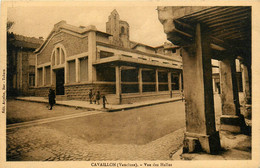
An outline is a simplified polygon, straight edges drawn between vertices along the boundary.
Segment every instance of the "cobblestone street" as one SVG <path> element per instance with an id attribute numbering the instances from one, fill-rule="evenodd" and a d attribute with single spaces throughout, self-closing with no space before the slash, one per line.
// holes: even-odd
<path id="1" fill-rule="evenodd" d="M 174 132 L 156 140 L 144 145 L 124 144 L 120 145 L 102 144 L 92 144 L 80 139 L 74 138 L 66 135 L 58 131 L 39 126 L 15 130 L 7 134 L 7 156 L 8 160 L 38 161 L 42 160 L 46 161 L 71 160 L 169 160 L 171 156 L 171 151 L 177 151 L 182 143 L 183 139 L 183 129 L 180 129 Z"/>

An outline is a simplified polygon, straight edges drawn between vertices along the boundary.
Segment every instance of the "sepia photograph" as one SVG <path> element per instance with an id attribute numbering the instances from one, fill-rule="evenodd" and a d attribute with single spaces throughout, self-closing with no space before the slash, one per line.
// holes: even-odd
<path id="1" fill-rule="evenodd" d="M 1 17 L 2 28 L 0 33 L 6 37 L 1 40 L 1 50 L 5 47 L 5 52 L 1 51 L 1 82 L 2 115 L 1 136 L 5 137 L 0 144 L 6 158 L 0 158 L 5 164 L 30 163 L 65 163 L 79 163 L 76 161 L 87 161 L 83 167 L 174 167 L 178 164 L 196 161 L 246 161 L 237 166 L 259 167 L 259 149 L 253 153 L 253 147 L 259 148 L 259 124 L 255 126 L 252 121 L 258 122 L 259 115 L 253 106 L 258 92 L 251 92 L 259 80 L 254 80 L 254 64 L 259 61 L 253 58 L 255 54 L 255 34 L 259 35 L 259 27 L 253 31 L 258 20 L 255 16 L 259 4 L 206 4 L 198 5 L 175 3 L 148 3 L 80 2 L 46 2 L 42 3 L 32 2 L 25 3 L 6 2 L 1 8 L 6 17 Z"/>

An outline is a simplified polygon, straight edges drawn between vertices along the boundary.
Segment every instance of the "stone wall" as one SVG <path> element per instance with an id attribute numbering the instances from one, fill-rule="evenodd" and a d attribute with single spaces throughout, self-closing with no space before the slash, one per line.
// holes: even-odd
<path id="1" fill-rule="evenodd" d="M 35 92 L 34 90 L 35 96 L 44 97 L 48 97 L 48 95 L 50 87 L 41 87 L 39 88 L 35 88 Z M 54 86 L 52 89 L 56 90 L 55 89 Z"/>
<path id="2" fill-rule="evenodd" d="M 51 55 L 54 48 L 57 43 L 58 42 L 63 45 L 64 45 L 67 55 L 67 57 L 83 53 L 88 51 L 88 37 L 80 38 L 67 33 L 59 33 L 61 34 L 56 34 L 49 42 L 43 50 L 38 55 L 37 59 L 37 63 L 38 65 L 41 64 L 51 62 Z"/>
<path id="3" fill-rule="evenodd" d="M 69 85 L 65 86 L 65 95 L 66 95 L 68 99 L 86 100 L 88 100 L 88 94 L 90 89 L 92 89 L 93 93 L 100 91 L 101 94 L 115 94 L 115 85 L 105 84 L 83 84 L 85 85 L 80 84 L 78 85 Z"/>

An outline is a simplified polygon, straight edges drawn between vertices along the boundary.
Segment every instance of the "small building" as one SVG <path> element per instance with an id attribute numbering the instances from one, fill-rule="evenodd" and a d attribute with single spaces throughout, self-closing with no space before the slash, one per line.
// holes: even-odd
<path id="1" fill-rule="evenodd" d="M 165 43 L 164 45 L 157 47 L 153 47 L 129 40 L 130 25 L 125 21 L 120 20 L 119 15 L 115 9 L 108 18 L 106 25 L 106 32 L 99 31 L 93 25 L 86 27 L 82 26 L 78 27 L 67 24 L 65 21 L 61 21 L 54 25 L 53 29 L 42 45 L 35 51 L 36 57 L 36 64 L 35 68 L 36 80 L 36 95 L 41 96 L 46 96 L 50 87 L 55 89 L 57 95 L 62 95 L 69 99 L 87 100 L 90 88 L 95 92 L 99 91 L 107 96 L 109 103 L 117 104 L 120 103 L 132 103 L 140 100 L 161 98 L 179 95 L 182 88 L 181 80 L 182 68 L 182 60 L 180 54 L 179 47 L 174 45 Z"/>
<path id="2" fill-rule="evenodd" d="M 35 49 L 39 47 L 43 41 L 44 40 L 32 37 L 26 37 L 24 36 L 11 33 L 8 32 L 7 35 L 7 92 L 7 96 L 30 95 L 34 95 L 35 77 L 35 54 L 33 53 Z"/>

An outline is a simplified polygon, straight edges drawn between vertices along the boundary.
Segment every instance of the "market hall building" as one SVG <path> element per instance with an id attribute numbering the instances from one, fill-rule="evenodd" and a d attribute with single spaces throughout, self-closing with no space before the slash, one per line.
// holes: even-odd
<path id="1" fill-rule="evenodd" d="M 182 47 L 183 69 L 183 77 L 185 92 L 185 101 L 186 129 L 184 137 L 183 149 L 183 153 L 204 152 L 215 154 L 221 151 L 220 137 L 218 131 L 227 131 L 233 133 L 251 133 L 245 123 L 244 117 L 241 111 L 243 106 L 251 108 L 252 87 L 252 76 L 251 67 L 252 53 L 251 49 L 252 45 L 251 6 L 161 6 L 157 8 L 158 12 L 158 17 L 164 28 L 164 31 L 167 35 L 167 39 L 174 44 Z M 212 78 L 212 69 L 211 60 L 215 59 L 219 61 L 220 87 L 222 110 L 222 114 L 220 117 L 220 128 L 216 130 Z M 242 69 L 241 72 L 244 96 L 244 105 L 240 104 L 238 90 L 236 75 L 236 59 L 240 59 Z"/>
<path id="2" fill-rule="evenodd" d="M 98 91 L 107 96 L 108 101 L 113 104 L 130 103 L 142 100 L 162 98 L 168 98 L 179 94 L 182 90 L 182 59 L 180 55 L 180 48 L 172 44 L 165 44 L 157 47 L 153 47 L 143 44 L 135 42 L 129 40 L 129 33 L 130 29 L 129 24 L 125 21 L 120 20 L 119 15 L 115 9 L 108 18 L 106 25 L 106 32 L 99 31 L 93 25 L 86 27 L 82 26 L 78 27 L 67 24 L 65 21 L 61 21 L 54 25 L 53 29 L 42 45 L 35 51 L 36 56 L 35 77 L 35 96 L 47 96 L 49 88 L 55 89 L 57 95 L 62 95 L 69 99 L 87 100 L 89 91 L 92 88 L 94 93 Z"/>

